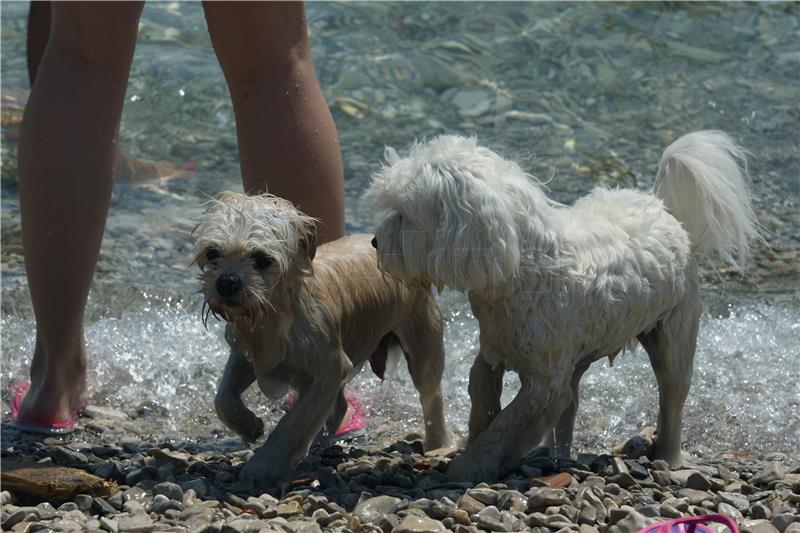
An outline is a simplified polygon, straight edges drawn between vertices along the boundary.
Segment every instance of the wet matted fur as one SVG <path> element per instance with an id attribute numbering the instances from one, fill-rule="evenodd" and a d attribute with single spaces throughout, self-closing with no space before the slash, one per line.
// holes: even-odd
<path id="1" fill-rule="evenodd" d="M 254 196 L 228 192 L 220 194 L 201 217 L 196 232 L 195 254 L 200 270 L 207 317 L 208 312 L 227 320 L 226 338 L 232 350 L 214 403 L 221 421 L 248 441 L 254 441 L 264 432 L 263 422 L 245 406 L 240 396 L 255 380 L 266 396 L 279 399 L 291 387 L 299 392 L 298 399 L 242 470 L 241 479 L 255 485 L 268 486 L 285 476 L 296 461 L 303 457 L 324 424 L 331 436 L 339 426 L 347 407 L 342 388 L 369 359 L 380 372 L 389 346 L 398 343 L 405 354 L 412 379 L 420 394 L 425 424 L 425 446 L 436 449 L 447 444 L 440 383 L 444 365 L 443 328 L 441 316 L 429 289 L 401 282 L 381 273 L 369 235 L 354 235 L 315 247 L 315 221 L 297 210 L 289 202 L 270 195 Z"/>

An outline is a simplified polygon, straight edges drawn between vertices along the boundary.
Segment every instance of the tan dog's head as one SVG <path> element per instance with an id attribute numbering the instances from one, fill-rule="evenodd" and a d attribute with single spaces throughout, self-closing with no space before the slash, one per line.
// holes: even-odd
<path id="1" fill-rule="evenodd" d="M 201 270 L 202 292 L 205 296 L 204 309 L 204 322 L 210 312 L 232 322 L 243 319 L 252 321 L 275 309 L 279 298 L 287 289 L 300 283 L 303 276 L 312 275 L 312 261 L 316 250 L 315 241 L 316 229 L 315 220 L 298 211 L 290 202 L 271 195 L 251 196 L 233 192 L 222 192 L 212 203 L 200 218 L 196 228 L 195 259 Z"/>

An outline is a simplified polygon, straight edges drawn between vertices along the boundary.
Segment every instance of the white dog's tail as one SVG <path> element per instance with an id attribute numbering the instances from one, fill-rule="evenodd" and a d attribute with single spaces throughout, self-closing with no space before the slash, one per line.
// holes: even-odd
<path id="1" fill-rule="evenodd" d="M 752 206 L 752 201 L 746 177 L 746 151 L 735 143 L 726 133 L 719 131 L 698 131 L 683 136 L 666 148 L 660 161 L 653 192 L 665 202 L 668 210 L 684 227 L 690 235 L 693 254 L 702 255 L 715 252 L 739 270 L 743 270 L 750 252 L 749 240 L 760 237 L 758 224 Z M 744 167 L 744 173 L 740 167 L 740 162 Z"/>

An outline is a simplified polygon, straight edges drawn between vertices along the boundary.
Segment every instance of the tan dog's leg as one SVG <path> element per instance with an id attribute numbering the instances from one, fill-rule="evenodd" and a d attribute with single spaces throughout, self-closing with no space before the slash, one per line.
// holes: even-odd
<path id="1" fill-rule="evenodd" d="M 524 455 L 544 437 L 546 431 L 554 426 L 558 417 L 570 403 L 572 393 L 569 384 L 570 376 L 565 369 L 562 375 L 553 375 L 543 378 L 521 375 L 521 388 L 514 400 L 497 415 L 486 430 L 482 432 L 463 454 L 452 461 L 446 474 L 452 479 L 477 482 L 482 481 L 491 482 L 497 480 L 503 472 L 515 469 Z"/>
<path id="2" fill-rule="evenodd" d="M 659 392 L 659 414 L 656 439 L 653 452 L 654 458 L 667 460 L 673 467 L 682 464 L 681 437 L 682 409 L 690 387 L 693 371 L 693 362 L 699 325 L 700 306 L 698 302 L 689 300 L 676 308 L 650 332 L 638 337 L 648 354 L 657 380 Z"/>
<path id="3" fill-rule="evenodd" d="M 264 433 L 264 424 L 255 414 L 246 407 L 241 398 L 242 393 L 255 381 L 255 376 L 253 366 L 246 358 L 243 345 L 236 338 L 233 328 L 227 325 L 225 335 L 226 339 L 231 349 L 221 382 L 218 388 L 215 398 L 215 409 L 221 421 L 229 428 L 238 434 L 247 442 L 254 442 Z"/>
<path id="4" fill-rule="evenodd" d="M 420 395 L 425 427 L 425 449 L 429 450 L 448 446 L 450 441 L 443 413 L 443 400 L 441 390 L 441 380 L 444 368 L 445 357 L 442 320 L 433 298 L 420 305 L 421 309 L 410 322 L 395 331 L 403 348 L 413 382 Z"/>
<path id="5" fill-rule="evenodd" d="M 471 401 L 471 409 L 468 427 L 469 431 L 467 444 L 473 443 L 477 438 L 490 424 L 501 410 L 500 401 L 505 370 L 505 365 L 499 364 L 493 368 L 479 352 L 470 370 L 468 390 Z"/>
<path id="6" fill-rule="evenodd" d="M 347 411 L 348 405 L 344 392 L 344 386 L 339 391 L 332 411 L 325 422 L 324 431 L 319 434 L 316 443 L 322 446 L 327 446 L 333 442 L 336 433 L 342 422 Z"/>
<path id="7" fill-rule="evenodd" d="M 245 465 L 240 474 L 240 479 L 252 486 L 259 487 L 273 486 L 277 481 L 289 474 L 293 465 L 306 454 L 313 440 L 325 422 L 333 407 L 342 388 L 342 383 L 352 366 L 344 352 L 332 357 L 320 357 L 319 361 L 330 361 L 322 373 L 314 378 L 313 382 L 299 390 L 296 404 L 279 422 L 262 446 Z"/>
<path id="8" fill-rule="evenodd" d="M 552 456 L 558 458 L 571 458 L 571 448 L 573 439 L 574 423 L 579 404 L 579 386 L 582 376 L 589 367 L 589 364 L 578 366 L 573 373 L 571 385 L 572 395 L 571 403 L 561 415 L 553 431 L 548 432 L 548 436 L 546 442 Z"/>

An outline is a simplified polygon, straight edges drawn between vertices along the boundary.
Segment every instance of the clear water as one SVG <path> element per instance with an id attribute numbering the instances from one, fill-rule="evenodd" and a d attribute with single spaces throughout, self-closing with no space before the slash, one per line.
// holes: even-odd
<path id="1" fill-rule="evenodd" d="M 648 186 L 662 149 L 679 134 L 701 128 L 723 128 L 752 151 L 751 171 L 759 216 L 768 231 L 769 247 L 757 246 L 754 264 L 743 279 L 709 267 L 702 273 L 709 312 L 703 317 L 694 383 L 685 412 L 686 447 L 800 453 L 800 299 L 798 202 L 800 198 L 800 4 L 443 3 L 311 3 L 307 7 L 317 73 L 338 125 L 345 162 L 348 230 L 370 231 L 371 215 L 358 200 L 387 143 L 401 149 L 414 140 L 444 132 L 470 133 L 544 177 L 557 200 L 570 202 L 599 183 Z M 226 87 L 209 42 L 200 4 L 167 2 L 146 5 L 125 104 L 121 139 L 124 150 L 140 158 L 197 164 L 196 177 L 143 186 L 117 183 L 87 317 L 87 340 L 91 358 L 92 402 L 128 410 L 142 405 L 163 416 L 164 431 L 190 435 L 218 426 L 210 402 L 226 356 L 219 323 L 203 329 L 188 234 L 206 196 L 225 189 L 240 189 L 233 115 Z M 25 374 L 35 334 L 21 259 L 14 133 L 27 92 L 24 51 L 26 3 L 2 2 L 2 80 L 4 133 L 2 147 L 2 389 Z M 603 450 L 656 421 L 656 384 L 642 350 L 617 358 L 613 368 L 598 362 L 584 378 L 576 441 L 579 447 Z M 440 299 L 448 321 L 445 387 L 450 425 L 464 431 L 469 405 L 466 390 L 468 368 L 477 348 L 477 326 L 462 295 L 447 292 Z M 374 433 L 399 434 L 420 430 L 419 406 L 402 365 L 383 385 L 365 371 L 354 383 L 370 412 Z M 264 416 L 275 416 L 276 408 L 253 393 L 249 398 Z M 512 398 L 516 380 L 509 374 L 504 400 Z"/>

